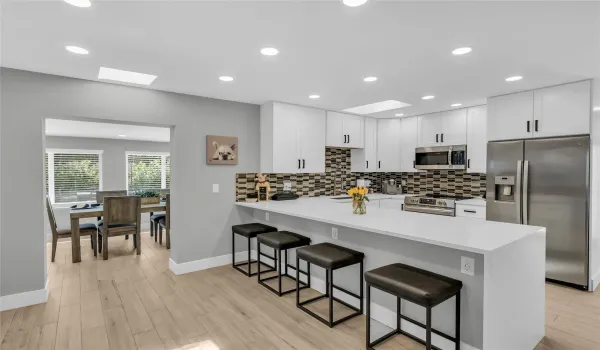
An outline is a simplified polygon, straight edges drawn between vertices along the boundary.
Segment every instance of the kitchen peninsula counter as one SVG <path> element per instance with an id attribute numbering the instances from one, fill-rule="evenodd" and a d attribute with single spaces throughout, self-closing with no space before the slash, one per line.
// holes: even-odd
<path id="1" fill-rule="evenodd" d="M 463 281 L 461 313 L 462 349 L 507 350 L 532 349 L 544 337 L 545 307 L 545 228 L 456 217 L 449 217 L 379 208 L 367 205 L 367 215 L 353 215 L 351 204 L 337 201 L 328 197 L 314 197 L 289 201 L 258 203 L 237 202 L 236 207 L 248 221 L 260 222 L 310 237 L 313 243 L 331 242 L 365 253 L 365 271 L 393 263 L 404 263 Z M 395 298 L 381 293 L 373 293 L 372 310 L 374 319 L 390 327 L 395 327 Z M 454 299 L 436 306 L 433 312 L 433 327 L 450 335 L 454 335 Z M 335 272 L 336 285 L 355 291 L 358 287 L 358 268 L 349 267 Z M 425 312 L 421 307 L 402 301 L 402 312 L 424 323 Z M 324 274 L 316 267 L 310 280 L 313 287 L 321 292 L 325 291 Z M 403 320 L 402 328 L 418 337 L 424 338 L 424 330 Z M 454 349 L 453 343 L 434 335 L 432 343 L 443 349 Z M 472 275 L 461 272 L 463 258 L 473 259 Z M 335 295 L 358 306 L 355 300 L 336 290 Z M 332 233 L 338 231 L 338 239 L 332 239 Z M 290 252 L 291 262 L 295 261 L 295 253 Z"/>

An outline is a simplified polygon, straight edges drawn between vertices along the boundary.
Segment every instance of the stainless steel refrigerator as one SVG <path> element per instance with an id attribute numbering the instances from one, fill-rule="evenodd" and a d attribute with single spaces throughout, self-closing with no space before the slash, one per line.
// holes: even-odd
<path id="1" fill-rule="evenodd" d="M 552 280 L 587 289 L 589 252 L 588 248 L 590 148 L 590 136 L 489 142 L 487 152 L 487 220 L 547 227 L 546 254 L 546 278 Z"/>

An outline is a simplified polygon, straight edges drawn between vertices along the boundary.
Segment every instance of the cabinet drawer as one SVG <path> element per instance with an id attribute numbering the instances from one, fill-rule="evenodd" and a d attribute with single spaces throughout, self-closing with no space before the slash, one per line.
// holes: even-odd
<path id="1" fill-rule="evenodd" d="M 456 207 L 456 216 L 463 217 L 467 217 L 481 219 L 486 219 L 486 207 L 480 206 L 467 205 L 463 205 L 457 204 Z"/>

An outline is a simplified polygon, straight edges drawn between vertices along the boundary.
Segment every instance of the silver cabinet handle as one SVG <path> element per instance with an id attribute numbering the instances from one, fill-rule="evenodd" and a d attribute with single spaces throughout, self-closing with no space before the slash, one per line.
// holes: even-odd
<path id="1" fill-rule="evenodd" d="M 517 223 L 521 224 L 523 223 L 522 218 L 521 196 L 522 186 L 522 161 L 520 160 L 518 161 L 517 162 L 517 171 L 516 190 L 515 197 L 517 216 Z"/>
<path id="2" fill-rule="evenodd" d="M 527 161 L 524 161 L 523 178 L 523 224 L 528 225 L 528 180 L 529 174 L 528 176 L 529 168 L 529 161 L 525 160 Z"/>

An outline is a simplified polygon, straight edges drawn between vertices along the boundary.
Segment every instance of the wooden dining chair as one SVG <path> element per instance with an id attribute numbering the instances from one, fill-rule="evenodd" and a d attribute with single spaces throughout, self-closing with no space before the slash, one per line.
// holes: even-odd
<path id="1" fill-rule="evenodd" d="M 96 196 L 96 202 L 99 204 L 103 204 L 103 201 L 105 197 L 127 196 L 127 190 L 113 190 L 111 191 L 97 191 Z M 97 217 L 98 222 L 97 222 L 96 226 L 98 227 L 103 224 L 102 223 L 102 217 Z M 125 239 L 128 239 L 128 236 L 126 235 Z"/>
<path id="2" fill-rule="evenodd" d="M 159 221 L 159 243 L 162 244 L 162 236 L 163 228 L 165 229 L 166 235 L 166 248 L 170 250 L 170 221 L 171 223 L 170 216 L 170 194 L 167 194 L 166 205 L 166 213 L 164 218 L 160 220 Z"/>
<path id="3" fill-rule="evenodd" d="M 141 198 L 138 196 L 119 196 L 117 197 L 104 197 L 103 223 L 99 227 L 98 232 L 102 239 L 101 243 L 99 242 L 98 246 L 103 255 L 104 260 L 108 260 L 108 238 L 112 237 L 132 234 L 134 238 L 134 247 L 137 251 L 137 255 L 141 255 L 141 237 L 140 233 L 141 223 Z"/>
<path id="4" fill-rule="evenodd" d="M 48 195 L 46 195 L 46 204 L 47 212 L 52 233 L 52 249 L 51 262 L 55 261 L 56 250 L 57 246 L 57 240 L 60 238 L 71 238 L 71 228 L 61 228 L 57 227 L 57 226 L 52 206 Z M 91 236 L 92 249 L 94 250 L 94 256 L 97 256 L 98 247 L 97 240 L 97 229 L 95 225 L 91 223 L 84 223 L 79 226 L 80 233 L 80 237 L 88 235 Z"/>
<path id="5" fill-rule="evenodd" d="M 159 225 L 159 221 L 163 219 L 164 218 L 166 214 L 165 213 L 161 213 L 155 214 L 154 212 L 150 212 L 149 214 L 150 218 L 150 237 L 154 236 L 155 238 L 155 242 L 157 241 L 157 237 L 155 234 L 158 230 Z M 160 189 L 156 191 L 160 193 L 160 198 L 166 198 L 166 196 L 170 193 L 170 189 Z"/>

